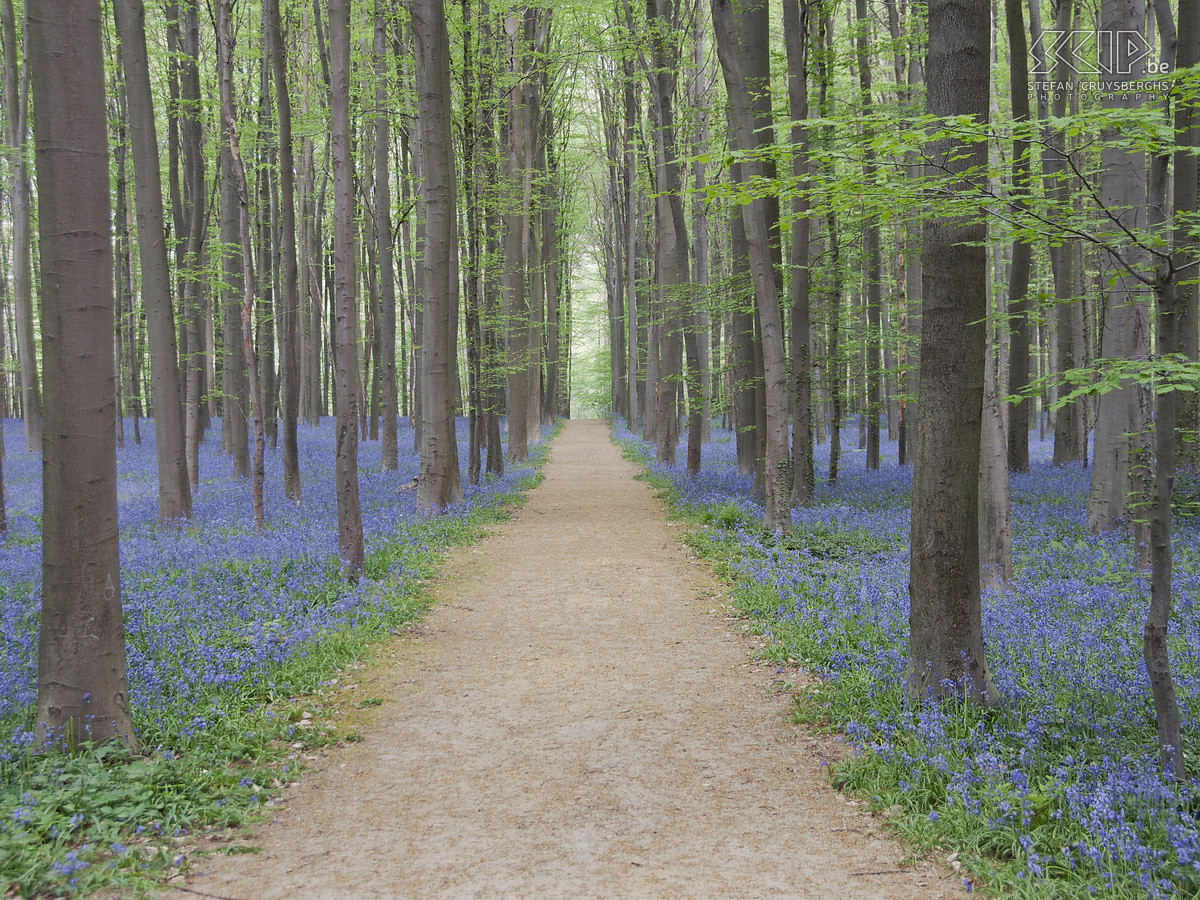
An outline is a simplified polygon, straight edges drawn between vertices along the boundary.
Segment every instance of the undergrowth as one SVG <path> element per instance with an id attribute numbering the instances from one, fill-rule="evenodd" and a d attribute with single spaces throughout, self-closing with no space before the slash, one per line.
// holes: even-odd
<path id="1" fill-rule="evenodd" d="M 1091 584 L 1106 592 L 1104 605 L 1071 607 L 1078 625 L 1073 645 L 1047 646 L 1031 659 L 1003 644 L 1006 702 L 994 711 L 959 702 L 915 704 L 904 695 L 902 678 L 879 673 L 903 672 L 907 621 L 895 620 L 906 607 L 906 584 L 892 584 L 907 567 L 906 543 L 887 528 L 855 527 L 847 500 L 831 497 L 827 521 L 814 521 L 820 511 L 812 511 L 792 533 L 780 538 L 762 531 L 758 512 L 739 489 L 693 484 L 678 470 L 657 466 L 643 441 L 613 432 L 626 457 L 647 469 L 640 477 L 659 492 L 676 517 L 690 524 L 684 541 L 730 587 L 730 603 L 767 642 L 761 657 L 781 665 L 798 661 L 820 677 L 816 685 L 796 693 L 795 720 L 810 727 L 843 735 L 858 752 L 829 768 L 833 785 L 864 800 L 917 855 L 931 854 L 956 871 L 966 890 L 1030 900 L 1089 897 L 1124 898 L 1200 896 L 1200 856 L 1193 837 L 1200 804 L 1191 785 L 1162 786 L 1144 744 L 1154 725 L 1129 713 L 1145 700 L 1098 689 L 1061 671 L 1055 660 L 1067 658 L 1087 671 L 1112 672 L 1105 648 L 1128 643 L 1128 622 L 1113 619 L 1113 590 L 1124 589 L 1135 575 L 1082 555 L 1110 552 L 1094 546 L 1067 548 L 1076 558 L 1080 593 Z M 1021 560 L 1023 578 L 1032 579 L 1045 564 L 1038 547 Z M 1017 606 L 992 600 L 1010 616 Z M 1051 594 L 1046 604 L 1066 603 L 1068 598 Z"/>
<path id="2" fill-rule="evenodd" d="M 449 550 L 476 541 L 525 501 L 524 492 L 538 484 L 550 441 L 531 447 L 532 472 L 517 482 L 512 492 L 500 494 L 460 515 L 428 517 L 404 524 L 376 546 L 365 562 L 364 580 L 381 579 L 369 589 L 375 594 L 354 623 L 314 637 L 303 649 L 249 682 L 206 688 L 196 706 L 206 711 L 205 727 L 195 729 L 185 714 L 148 716 L 134 708 L 134 723 L 145 749 L 135 755 L 116 745 L 86 745 L 71 755 L 45 754 L 15 744 L 0 750 L 0 883 L 9 885 L 5 896 L 33 897 L 86 895 L 105 889 L 126 896 L 149 896 L 161 883 L 186 870 L 200 835 L 223 829 L 234 829 L 256 822 L 322 748 L 363 739 L 360 733 L 330 725 L 329 716 L 338 701 L 337 675 L 348 667 L 361 668 L 380 645 L 423 614 L 430 602 L 425 585 Z M 313 604 L 335 602 L 337 594 L 326 584 L 310 589 Z M 226 853 L 255 852 L 235 837 L 224 844 Z"/>

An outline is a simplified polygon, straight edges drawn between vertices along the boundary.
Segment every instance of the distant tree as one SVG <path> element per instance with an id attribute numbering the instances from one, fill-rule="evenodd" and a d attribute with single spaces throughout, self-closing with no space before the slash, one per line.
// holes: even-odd
<path id="1" fill-rule="evenodd" d="M 281 281 L 279 287 L 282 329 L 280 334 L 284 480 L 285 494 L 289 499 L 300 500 L 301 480 L 298 457 L 297 431 L 300 396 L 300 321 L 302 307 L 299 291 L 295 197 L 295 166 L 292 135 L 292 110 L 286 71 L 286 54 L 279 6 L 280 0 L 266 0 L 267 34 L 279 127 Z M 388 431 L 385 424 L 385 444 Z"/>
<path id="2" fill-rule="evenodd" d="M 22 67 L 19 62 L 18 39 L 13 0 L 4 0 L 0 7 L 0 29 L 4 44 L 4 104 L 11 177 L 10 207 L 12 230 L 14 312 L 18 361 L 21 384 L 21 408 L 25 429 L 26 449 L 32 451 L 41 447 L 42 407 L 33 323 L 34 319 L 31 228 L 32 224 L 30 186 L 25 150 L 27 129 L 28 91 L 28 58 Z"/>
<path id="3" fill-rule="evenodd" d="M 396 359 L 396 295 L 394 245 L 392 237 L 392 205 L 390 161 L 391 141 L 389 97 L 387 78 L 387 19 L 388 5 L 381 0 L 375 0 L 373 52 L 376 78 L 375 99 L 376 104 L 374 176 L 377 253 L 378 257 L 381 318 L 380 328 L 382 357 L 378 363 L 382 384 L 382 468 L 389 471 L 397 469 L 398 447 L 397 420 L 399 413 Z"/>
<path id="4" fill-rule="evenodd" d="M 38 670 L 37 724 L 40 738 L 69 745 L 88 740 L 120 740 L 135 746 L 128 704 L 118 549 L 115 430 L 114 288 L 101 6 L 99 0 L 30 0 L 28 12 L 29 58 L 33 93 L 42 291 L 41 322 L 47 402 L 43 451 L 43 585 Z"/>

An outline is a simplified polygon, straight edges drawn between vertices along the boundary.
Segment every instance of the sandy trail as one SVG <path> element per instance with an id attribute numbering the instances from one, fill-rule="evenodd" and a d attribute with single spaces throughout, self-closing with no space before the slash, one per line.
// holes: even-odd
<path id="1" fill-rule="evenodd" d="M 452 557 L 435 587 L 439 602 L 416 637 L 400 640 L 395 659 L 371 690 L 388 692 L 362 742 L 325 755 L 254 838 L 262 853 L 200 860 L 179 898 L 203 894 L 247 900 L 305 897 L 502 898 L 938 898 L 961 894 L 952 880 L 930 867 L 901 868 L 902 848 L 877 833 L 874 821 L 830 788 L 822 762 L 825 743 L 786 723 L 789 701 L 769 688 L 770 670 L 748 664 L 750 647 L 713 614 L 719 587 L 679 543 L 660 503 L 611 442 L 603 421 L 574 421 L 557 437 L 544 482 L 498 534 Z"/>

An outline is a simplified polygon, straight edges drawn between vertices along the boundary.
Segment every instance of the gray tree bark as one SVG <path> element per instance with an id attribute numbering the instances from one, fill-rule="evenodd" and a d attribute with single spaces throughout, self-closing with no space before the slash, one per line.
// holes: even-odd
<path id="1" fill-rule="evenodd" d="M 42 442 L 42 404 L 33 324 L 34 318 L 33 299 L 31 195 L 25 151 L 29 84 L 28 61 L 19 69 L 16 25 L 12 0 L 5 0 L 0 7 L 0 27 L 4 40 L 4 100 L 11 171 L 10 206 L 12 225 L 13 291 L 17 354 L 21 380 L 21 406 L 27 451 L 40 449 Z"/>
<path id="2" fill-rule="evenodd" d="M 100 3 L 96 0 L 31 0 L 28 9 L 29 64 L 34 95 L 34 128 L 39 199 L 40 258 L 43 287 L 41 323 L 48 402 L 44 436 L 42 608 L 38 664 L 37 728 L 39 739 L 73 746 L 79 742 L 116 740 L 137 747 L 129 713 L 121 603 L 116 494 L 114 308 L 110 191 Z"/>
<path id="3" fill-rule="evenodd" d="M 345 574 L 356 578 L 364 563 L 363 533 L 358 474 L 358 401 L 360 390 L 359 373 L 354 235 L 354 188 L 350 114 L 350 25 L 349 0 L 330 0 L 329 11 L 330 103 L 334 206 L 334 293 L 336 396 L 336 469 L 338 508 L 339 549 Z"/>
<path id="4" fill-rule="evenodd" d="M 286 55 L 278 0 L 266 0 L 267 34 L 279 127 L 281 280 L 279 287 L 279 300 L 281 317 L 280 354 L 283 443 L 284 495 L 295 502 L 301 498 L 302 489 L 298 457 L 298 429 L 300 390 L 300 319 L 302 307 L 299 291 L 299 271 L 296 242 L 297 238 L 295 201 L 295 164 L 292 139 L 291 102 L 287 81 Z"/>
<path id="5" fill-rule="evenodd" d="M 790 531 L 790 496 L 784 488 L 788 463 L 787 376 L 784 352 L 784 339 L 778 289 L 771 257 L 769 229 L 765 203 L 757 200 L 742 206 L 742 218 L 746 233 L 760 334 L 764 378 L 763 382 L 766 446 L 764 472 L 765 527 L 778 531 Z M 732 6 L 729 0 L 712 0 L 712 12 L 718 53 L 725 78 L 738 150 L 748 153 L 757 147 L 750 98 L 742 68 Z M 742 164 L 742 173 L 748 183 L 763 174 L 758 161 L 749 156 Z"/>
<path id="6" fill-rule="evenodd" d="M 793 124 L 791 138 L 794 148 L 792 152 L 793 175 L 799 187 L 792 204 L 790 308 L 793 424 L 792 457 L 792 500 L 806 505 L 814 490 L 814 465 L 812 435 L 810 292 L 809 202 L 805 193 L 809 172 L 809 129 L 803 124 L 809 115 L 807 67 L 809 23 L 807 4 L 802 16 L 797 0 L 783 0 L 783 27 L 788 64 L 789 109 Z"/>
<path id="7" fill-rule="evenodd" d="M 231 201 L 235 206 L 237 236 L 241 251 L 241 308 L 229 316 L 240 315 L 241 348 L 231 354 L 230 362 L 240 354 L 240 361 L 244 366 L 245 392 L 249 400 L 253 437 L 253 451 L 251 462 L 252 509 L 256 531 L 261 533 L 265 528 L 264 483 L 265 427 L 263 398 L 254 341 L 253 313 L 255 296 L 252 266 L 253 248 L 251 237 L 248 188 L 240 147 L 233 90 L 233 44 L 230 18 L 231 0 L 217 0 L 217 32 L 218 78 L 220 102 L 227 141 L 227 158 L 232 179 Z M 246 449 L 244 440 L 234 444 L 235 461 L 238 453 Z"/>
<path id="8" fill-rule="evenodd" d="M 1130 241 L 1125 232 L 1144 233 L 1146 226 L 1146 154 L 1108 145 L 1102 148 L 1098 191 L 1108 219 L 1101 227 L 1110 247 L 1117 248 L 1125 260 L 1120 261 L 1109 251 L 1101 253 L 1104 314 L 1099 355 L 1106 358 L 1143 358 L 1149 351 L 1149 307 L 1142 285 L 1126 267 L 1146 268 L 1147 255 Z M 1133 479 L 1141 480 L 1139 469 L 1150 464 L 1144 453 L 1134 460 L 1134 448 L 1145 444 L 1144 386 L 1126 385 L 1099 396 L 1088 507 L 1088 527 L 1095 532 L 1109 530 L 1130 519 Z M 1141 32 L 1145 22 L 1145 6 L 1130 0 L 1105 0 L 1101 7 L 1100 28 L 1116 37 L 1128 31 Z M 1104 94 L 1102 107 L 1117 111 L 1132 108 L 1142 102 L 1122 93 Z M 1115 128 L 1102 128 L 1102 138 L 1111 144 L 1119 138 Z M 1141 77 L 1145 64 L 1131 61 L 1131 78 Z M 1118 60 L 1101 58 L 1101 68 Z"/>
<path id="9" fill-rule="evenodd" d="M 157 137 L 146 46 L 145 11 L 142 0 L 115 0 L 114 6 L 128 106 L 128 126 L 133 162 L 142 299 L 146 315 L 151 368 L 152 401 L 155 424 L 158 483 L 158 518 L 160 522 L 191 518 L 191 499 L 185 452 L 185 423 L 167 249 Z"/>
<path id="10" fill-rule="evenodd" d="M 418 502 L 422 507 L 441 507 L 461 500 L 462 494 L 455 427 L 455 401 L 452 370 L 456 363 L 456 334 L 452 324 L 458 301 L 458 258 L 455 168 L 451 123 L 450 51 L 443 0 L 414 0 L 411 9 L 416 56 L 417 87 L 424 165 L 422 192 L 425 201 L 426 229 L 425 252 L 422 267 L 424 289 L 423 406 L 425 436 L 421 453 L 417 492 Z"/>
<path id="11" fill-rule="evenodd" d="M 385 4 L 376 0 L 373 53 L 375 62 L 377 115 L 375 121 L 375 201 L 380 287 L 382 356 L 378 362 L 382 385 L 382 469 L 395 470 L 398 464 L 398 443 L 397 422 L 399 411 L 396 359 L 396 294 L 394 245 L 392 239 L 392 222 L 390 174 L 390 129 L 388 99 L 388 85 L 386 79 L 387 32 L 385 18 Z"/>
<path id="12" fill-rule="evenodd" d="M 987 263 L 983 246 L 987 227 L 958 217 L 927 220 L 924 227 L 923 317 L 918 420 L 914 461 L 910 587 L 910 636 L 907 687 L 914 696 L 937 696 L 960 690 L 971 700 L 991 705 L 998 701 L 985 658 L 981 618 L 978 528 L 980 445 L 983 393 Z M 926 109 L 931 116 L 972 115 L 980 124 L 989 121 L 990 11 L 987 0 L 930 0 Z M 988 164 L 986 145 L 948 140 L 929 148 L 942 169 L 951 175 Z M 956 180 L 950 190 L 964 190 Z"/>

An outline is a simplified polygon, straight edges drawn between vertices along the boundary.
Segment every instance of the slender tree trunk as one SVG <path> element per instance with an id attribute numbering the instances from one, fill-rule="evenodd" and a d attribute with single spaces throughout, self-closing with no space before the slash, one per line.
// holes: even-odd
<path id="1" fill-rule="evenodd" d="M 692 318 L 688 258 L 688 240 L 682 200 L 682 182 L 676 145 L 673 102 L 674 82 L 673 71 L 680 61 L 670 52 L 671 39 L 668 32 L 673 26 L 669 18 L 666 0 L 646 0 L 647 24 L 652 46 L 650 79 L 655 136 L 656 223 L 659 269 L 657 282 L 662 295 L 663 323 L 660 327 L 659 392 L 657 415 L 657 458 L 660 463 L 674 465 L 678 440 L 678 398 L 680 394 L 682 334 L 686 322 Z M 699 434 L 701 423 L 698 416 L 688 426 L 696 428 L 695 447 L 689 439 L 689 475 L 699 471 Z M 693 339 L 689 352 L 689 367 L 694 372 L 699 366 Z M 693 452 L 696 456 L 694 471 L 691 465 Z"/>
<path id="2" fill-rule="evenodd" d="M 223 393 L 223 449 L 232 456 L 234 478 L 251 477 L 248 423 L 250 401 L 248 380 L 244 356 L 244 333 L 241 314 L 242 299 L 238 290 L 253 259 L 243 256 L 240 237 L 240 205 L 227 125 L 223 122 L 221 131 L 223 138 L 220 154 L 220 228 L 224 281 L 221 302 L 224 317 L 222 385 Z"/>
<path id="3" fill-rule="evenodd" d="M 386 73 L 387 32 L 385 14 L 391 10 L 388 5 L 377 0 L 375 10 L 374 52 L 376 81 L 375 156 L 375 196 L 380 284 L 382 354 L 378 362 L 382 387 L 382 439 L 381 454 L 383 470 L 396 470 L 398 463 L 398 444 L 397 421 L 399 413 L 396 361 L 396 291 L 389 158 L 390 143 L 389 95 Z"/>
<path id="4" fill-rule="evenodd" d="M 330 98 L 334 207 L 334 265 L 336 408 L 336 468 L 338 509 L 339 549 L 345 573 L 356 578 L 364 564 L 363 532 L 358 474 L 358 418 L 359 378 L 354 230 L 354 194 L 350 112 L 350 16 L 348 0 L 332 0 L 329 4 L 329 35 L 331 86 Z"/>
<path id="5" fill-rule="evenodd" d="M 144 5 L 142 0 L 114 0 L 114 12 L 119 36 L 128 105 L 129 131 L 133 162 L 142 298 L 147 320 L 147 333 L 150 349 L 152 396 L 155 425 L 158 480 L 158 517 L 160 522 L 191 518 L 191 500 L 185 453 L 185 425 L 167 249 L 157 137 L 146 46 Z"/>
<path id="6" fill-rule="evenodd" d="M 1012 331 L 1010 343 L 1008 391 L 1010 395 L 1021 395 L 1029 386 L 1030 312 L 1029 284 L 1032 266 L 1032 244 L 1016 238 L 1013 242 L 1008 294 L 1009 310 L 1012 317 Z M 1030 119 L 1028 66 L 1022 1 L 1018 0 L 1004 0 L 1009 46 L 1010 87 L 1014 125 L 1020 129 Z M 1022 399 L 1009 407 L 1008 452 L 1008 469 L 1013 472 L 1026 472 L 1029 468 L 1029 400 Z M 1030 188 L 1030 143 L 1027 136 L 1018 135 L 1013 142 L 1012 183 L 1013 202 L 1019 209 L 1025 206 L 1024 194 Z"/>
<path id="7" fill-rule="evenodd" d="M 866 265 L 865 278 L 867 331 L 864 342 L 866 393 L 865 417 L 866 421 L 866 464 L 868 469 L 877 470 L 880 464 L 881 358 L 882 257 L 880 229 L 878 219 L 871 215 L 864 229 L 864 254 Z M 856 0 L 856 43 L 861 109 L 866 116 L 873 111 L 871 58 L 870 51 L 870 21 L 867 16 L 867 0 Z M 863 128 L 864 148 L 863 178 L 870 185 L 875 179 L 878 168 L 872 143 L 874 130 L 869 124 Z"/>
<path id="8" fill-rule="evenodd" d="M 797 0 L 783 0 L 783 27 L 788 64 L 789 109 L 792 120 L 793 174 L 799 188 L 793 198 L 792 210 L 790 306 L 793 424 L 792 500 L 806 505 L 814 490 L 814 467 L 812 435 L 810 300 L 809 202 L 805 193 L 809 171 L 808 128 L 803 124 L 809 115 L 807 84 L 808 26 L 807 14 L 802 17 Z"/>
<path id="9" fill-rule="evenodd" d="M 230 16 L 231 0 L 217 0 L 217 35 L 219 90 L 223 120 L 228 141 L 227 156 L 233 188 L 231 199 L 236 205 L 237 230 L 242 260 L 241 280 L 242 292 L 240 311 L 242 361 L 245 366 L 245 386 L 249 399 L 253 424 L 253 454 L 251 468 L 252 507 L 256 531 L 261 533 L 265 528 L 264 478 L 265 432 L 263 402 L 257 360 L 254 348 L 254 284 L 252 268 L 253 247 L 251 238 L 248 189 L 240 147 L 233 93 L 233 46 Z M 235 460 L 239 451 L 244 448 L 244 443 L 235 443 Z M 236 432 L 230 432 L 236 441 Z"/>
<path id="10" fill-rule="evenodd" d="M 195 2 L 170 5 L 168 9 L 168 48 L 177 61 L 179 92 L 178 124 L 183 162 L 182 208 L 175 217 L 179 226 L 176 254 L 183 329 L 180 343 L 185 413 L 185 464 L 190 488 L 199 485 L 199 447 L 207 421 L 203 395 L 207 375 L 205 338 L 206 322 L 202 292 L 202 274 L 206 220 L 206 182 L 201 119 L 199 73 L 199 25 Z M 214 380 L 208 378 L 210 394 Z"/>
<path id="11" fill-rule="evenodd" d="M 1179 779 L 1187 774 L 1181 735 L 1181 716 L 1171 665 L 1168 636 L 1172 607 L 1173 551 L 1171 530 L 1173 490 L 1179 444 L 1180 407 L 1180 391 L 1158 393 L 1154 432 L 1156 459 L 1148 514 L 1151 599 L 1143 630 L 1143 654 L 1155 709 L 1161 764 L 1166 778 Z M 1175 152 L 1173 255 L 1160 260 L 1153 277 L 1158 314 L 1157 351 L 1162 356 L 1181 354 L 1187 358 L 1188 342 L 1181 331 L 1196 326 L 1188 308 L 1192 297 L 1178 289 L 1179 268 L 1196 261 L 1196 242 L 1187 225 L 1188 216 L 1197 210 L 1197 162 L 1191 151 L 1198 142 L 1196 99 L 1177 101 L 1173 119 L 1178 143 Z M 1169 4 L 1155 3 L 1161 46 L 1160 60 L 1173 70 L 1192 67 L 1200 58 L 1200 8 L 1195 0 L 1180 0 L 1178 32 L 1171 21 Z M 1147 207 L 1149 228 L 1160 233 L 1172 227 L 1167 205 L 1167 155 L 1153 157 Z M 1185 410 L 1195 402 L 1184 399 Z"/>
<path id="12" fill-rule="evenodd" d="M 510 14 L 505 21 L 506 32 L 514 47 L 510 64 L 510 74 L 521 80 L 509 90 L 507 130 L 507 150 L 504 175 L 509 195 L 505 220 L 504 256 L 505 260 L 504 289 L 504 314 L 507 325 L 507 398 L 508 460 L 514 463 L 524 462 L 528 457 L 529 431 L 528 413 L 529 331 L 529 298 L 527 270 L 530 209 L 531 176 L 526 163 L 529 134 L 527 88 L 524 82 L 524 24 L 521 17 Z"/>
<path id="13" fill-rule="evenodd" d="M 286 55 L 278 0 L 266 0 L 268 46 L 271 60 L 278 121 L 280 172 L 280 222 L 281 276 L 279 295 L 282 328 L 280 343 L 284 490 L 288 499 L 299 502 L 302 490 L 298 456 L 298 430 L 300 387 L 300 356 L 299 325 L 302 308 L 299 286 L 295 200 L 295 165 L 292 140 L 291 101 L 287 82 Z"/>
<path id="14" fill-rule="evenodd" d="M 14 316 L 16 329 L 16 342 L 21 384 L 21 407 L 25 430 L 26 450 L 35 451 L 42 446 L 42 406 L 33 323 L 32 227 L 30 186 L 25 155 L 29 82 L 28 61 L 19 69 L 16 25 L 12 0 L 5 0 L 0 6 L 0 25 L 4 40 L 4 105 L 7 121 L 11 179 L 10 207 L 12 227 Z"/>
<path id="15" fill-rule="evenodd" d="M 39 195 L 40 256 L 43 287 L 41 325 L 48 397 L 44 447 L 42 603 L 38 665 L 37 726 L 40 740 L 72 745 L 89 740 L 118 740 L 137 747 L 129 714 L 118 552 L 116 458 L 113 425 L 116 374 L 113 353 L 114 311 L 107 133 L 100 3 L 95 0 L 35 0 L 28 11 L 29 62 L 35 101 L 34 124 Z"/>
<path id="16" fill-rule="evenodd" d="M 1124 236 L 1130 230 L 1140 234 L 1146 228 L 1146 162 L 1144 153 L 1107 145 L 1102 148 L 1099 181 L 1099 199 L 1120 222 L 1104 225 L 1110 246 L 1119 248 L 1125 261 L 1120 263 L 1109 251 L 1101 255 L 1104 313 L 1099 356 L 1107 358 L 1140 359 L 1149 352 L 1149 324 L 1147 304 L 1140 283 L 1123 266 L 1146 267 L 1145 254 Z M 1145 442 L 1146 423 L 1142 410 L 1145 399 L 1139 396 L 1146 388 L 1128 384 L 1100 396 L 1098 403 L 1092 475 L 1088 506 L 1088 526 L 1093 532 L 1105 531 L 1129 520 L 1132 479 L 1141 479 L 1137 469 L 1148 465 L 1150 460 L 1132 450 Z M 1100 30 L 1117 36 L 1131 31 L 1140 32 L 1144 26 L 1144 5 L 1130 0 L 1105 0 L 1101 8 Z M 1139 103 L 1118 93 L 1104 96 L 1105 109 L 1126 110 Z M 1101 130 L 1106 142 L 1115 143 L 1119 135 L 1113 126 Z M 1144 73 L 1144 63 L 1128 61 L 1133 78 Z M 1118 65 L 1117 57 L 1101 59 L 1101 67 Z"/>
<path id="17" fill-rule="evenodd" d="M 632 74 L 632 60 L 627 59 L 624 64 L 624 86 L 623 93 L 625 120 L 623 134 L 623 152 L 625 216 L 625 272 L 624 285 L 627 314 L 626 325 L 627 354 L 626 373 L 628 392 L 628 423 L 631 430 L 636 430 L 640 415 L 638 388 L 639 359 L 638 343 L 637 260 L 636 255 L 639 205 L 636 181 L 636 162 L 634 152 L 634 126 L 640 115 L 637 100 L 637 87 Z"/>

